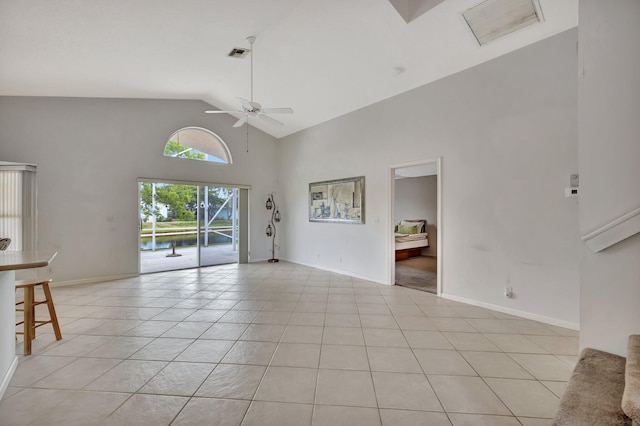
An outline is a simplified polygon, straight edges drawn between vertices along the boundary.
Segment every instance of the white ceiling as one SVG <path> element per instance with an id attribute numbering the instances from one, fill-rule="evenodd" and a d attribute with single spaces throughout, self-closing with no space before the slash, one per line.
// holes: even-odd
<path id="1" fill-rule="evenodd" d="M 238 109 L 237 97 L 249 98 L 249 59 L 228 58 L 231 47 L 248 47 L 246 36 L 258 36 L 254 46 L 255 100 L 267 107 L 292 107 L 296 114 L 273 116 L 286 124 L 281 128 L 254 119 L 250 124 L 278 138 L 285 136 L 481 63 L 576 26 L 578 0 L 539 0 L 545 20 L 480 48 L 460 14 L 483 0 L 446 0 L 407 24 L 388 0 L 32 0 L 0 0 L 0 95 L 144 98 L 201 99 L 220 109 Z"/>

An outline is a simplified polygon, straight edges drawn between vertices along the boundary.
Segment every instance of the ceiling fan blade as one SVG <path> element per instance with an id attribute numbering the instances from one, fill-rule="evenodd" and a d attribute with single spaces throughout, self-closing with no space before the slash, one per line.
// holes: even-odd
<path id="1" fill-rule="evenodd" d="M 233 126 L 234 127 L 240 127 L 248 120 L 248 116 L 247 115 L 243 115 Z"/>
<path id="2" fill-rule="evenodd" d="M 292 108 L 265 108 L 261 110 L 261 112 L 266 113 L 272 114 L 276 113 L 291 114 L 294 112 Z"/>
<path id="3" fill-rule="evenodd" d="M 235 99 L 238 99 L 243 107 L 248 110 L 254 109 L 253 108 L 249 100 L 242 98 L 238 97 Z"/>
<path id="4" fill-rule="evenodd" d="M 267 122 L 271 124 L 276 125 L 281 127 L 285 124 L 268 116 L 263 114 L 258 114 L 259 118 L 266 122 Z"/>
<path id="5" fill-rule="evenodd" d="M 248 99 L 240 98 L 239 97 L 237 98 L 245 109 L 251 111 L 256 111 L 261 109 L 261 104 L 247 100 Z"/>
<path id="6" fill-rule="evenodd" d="M 212 110 L 208 110 L 204 112 L 208 114 L 214 114 L 223 113 L 227 114 L 236 113 L 242 113 L 245 111 L 237 111 L 239 110 L 229 111 Z"/>

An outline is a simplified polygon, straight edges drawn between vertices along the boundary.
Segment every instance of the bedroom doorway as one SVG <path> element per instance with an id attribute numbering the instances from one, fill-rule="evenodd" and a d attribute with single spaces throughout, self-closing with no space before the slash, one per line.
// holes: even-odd
<path id="1" fill-rule="evenodd" d="M 441 159 L 403 164 L 391 167 L 390 180 L 390 215 L 394 233 L 390 250 L 390 283 L 408 287 L 440 295 L 442 291 L 441 220 Z"/>

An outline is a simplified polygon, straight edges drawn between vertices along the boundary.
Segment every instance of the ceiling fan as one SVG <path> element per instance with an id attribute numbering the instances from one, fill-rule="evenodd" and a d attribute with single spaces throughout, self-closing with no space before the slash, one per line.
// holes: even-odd
<path id="1" fill-rule="evenodd" d="M 249 117 L 256 117 L 268 123 L 279 126 L 283 126 L 283 123 L 269 116 L 268 114 L 292 114 L 294 109 L 288 108 L 263 108 L 261 104 L 253 100 L 253 45 L 256 38 L 254 35 L 246 38 L 251 47 L 249 50 L 251 62 L 251 101 L 237 96 L 242 108 L 241 110 L 226 111 L 212 110 L 205 111 L 205 113 L 216 114 L 220 113 L 235 114 L 242 114 L 241 118 L 232 127 L 241 127 L 243 124 L 248 123 Z"/>

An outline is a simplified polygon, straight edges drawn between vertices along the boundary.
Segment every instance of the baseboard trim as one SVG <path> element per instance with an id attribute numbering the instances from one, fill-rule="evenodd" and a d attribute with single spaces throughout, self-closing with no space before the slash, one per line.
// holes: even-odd
<path id="1" fill-rule="evenodd" d="M 108 276 L 88 278 L 74 280 L 60 281 L 53 280 L 50 287 L 60 287 L 73 285 L 86 284 L 96 283 L 108 281 L 138 277 L 139 276 L 138 272 L 133 274 L 123 274 Z"/>
<path id="2" fill-rule="evenodd" d="M 313 268 L 348 276 L 354 278 L 362 280 L 370 281 L 378 284 L 389 285 L 383 282 L 372 279 L 373 278 L 363 276 L 349 272 L 341 270 L 319 266 L 317 264 L 313 264 L 300 261 L 282 258 L 280 260 L 304 266 L 313 267 Z"/>
<path id="3" fill-rule="evenodd" d="M 540 322 L 574 330 L 579 330 L 579 324 L 529 312 L 488 303 L 472 299 L 465 298 L 449 294 L 442 293 L 440 297 L 450 300 L 484 308 L 512 315 Z"/>
<path id="4" fill-rule="evenodd" d="M 17 368 L 18 364 L 18 358 L 19 357 L 15 356 L 0 385 L 0 400 L 2 400 L 12 378 Z"/>
<path id="5" fill-rule="evenodd" d="M 450 300 L 496 311 L 540 322 L 579 331 L 579 324 L 529 312 L 497 305 L 444 293 L 441 293 L 440 297 Z M 73 280 L 61 281 L 52 281 L 51 287 L 60 287 L 73 285 L 97 283 L 101 282 L 138 277 L 139 274 L 133 273 Z M 354 278 L 373 282 L 378 284 L 389 285 L 389 284 L 367 277 L 342 270 L 331 268 L 321 267 L 315 264 L 284 258 L 280 260 L 299 265 L 311 267 L 322 270 L 348 276 Z M 16 356 L 4 379 L 0 387 L 0 399 L 1 399 L 17 366 L 18 360 Z M 250 263 L 265 261 L 269 259 L 253 259 Z"/>

